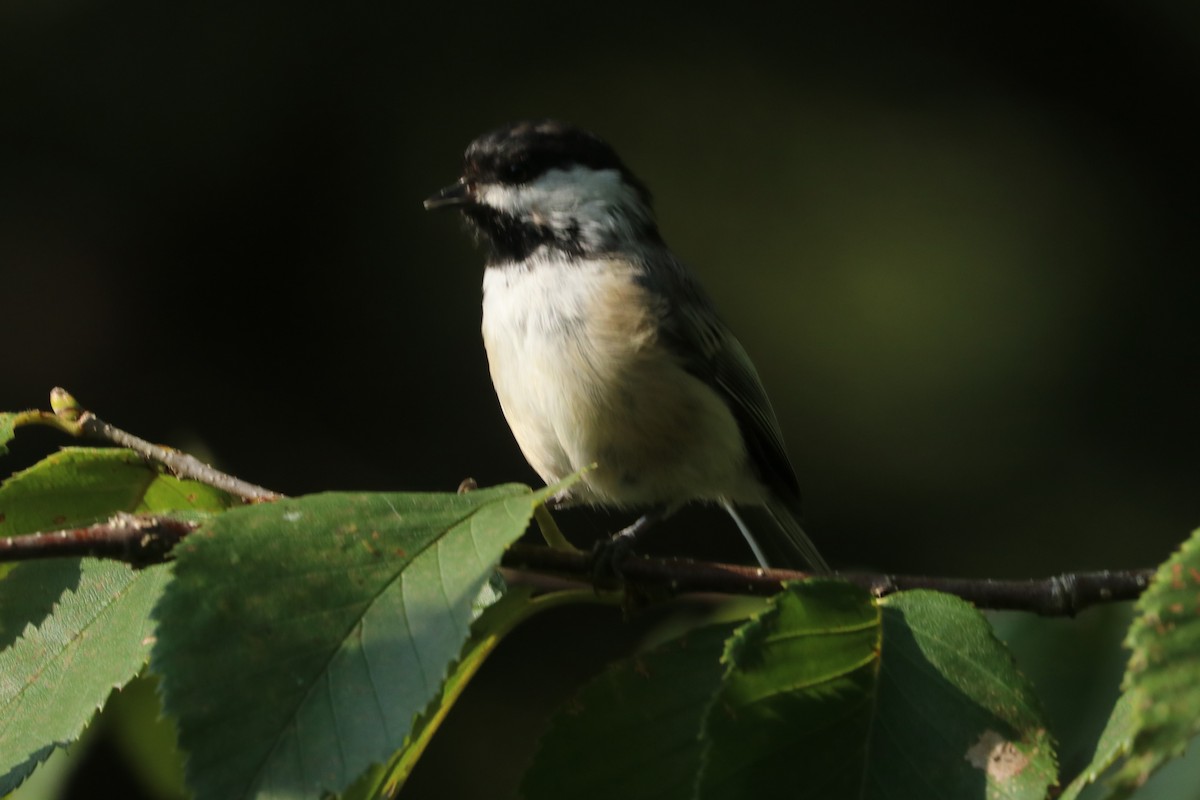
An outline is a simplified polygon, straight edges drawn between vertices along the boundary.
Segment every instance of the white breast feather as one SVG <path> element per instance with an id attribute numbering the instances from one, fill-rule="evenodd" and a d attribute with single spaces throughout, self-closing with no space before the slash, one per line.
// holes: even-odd
<path id="1" fill-rule="evenodd" d="M 735 419 L 715 391 L 684 370 L 657 341 L 657 325 L 630 265 L 610 260 L 564 262 L 536 257 L 520 265 L 492 266 L 485 272 L 483 332 L 492 378 L 504 413 L 525 456 L 542 478 L 550 483 L 594 462 L 600 466 L 585 476 L 583 489 L 575 493 L 582 500 L 618 505 L 675 504 L 684 498 L 703 500 L 748 500 L 761 491 L 746 467 L 746 454 Z"/>

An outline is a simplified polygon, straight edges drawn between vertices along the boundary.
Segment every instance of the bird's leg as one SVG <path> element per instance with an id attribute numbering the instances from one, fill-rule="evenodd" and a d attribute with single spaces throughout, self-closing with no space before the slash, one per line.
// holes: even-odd
<path id="1" fill-rule="evenodd" d="M 625 543 L 624 546 L 632 546 L 636 539 L 669 515 L 666 509 L 645 513 L 630 525 L 613 534 L 610 541 Z"/>
<path id="2" fill-rule="evenodd" d="M 609 539 L 598 541 L 593 550 L 593 573 L 597 575 L 613 574 L 620 575 L 620 564 L 629 555 L 636 540 L 651 528 L 670 514 L 670 509 L 666 508 L 644 514 L 631 524 L 613 534 Z"/>

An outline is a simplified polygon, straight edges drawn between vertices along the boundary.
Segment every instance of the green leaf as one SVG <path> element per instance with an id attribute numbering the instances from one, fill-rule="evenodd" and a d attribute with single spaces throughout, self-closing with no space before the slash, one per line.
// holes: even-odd
<path id="1" fill-rule="evenodd" d="M 124 564 L 69 558 L 19 563 L 0 583 L 0 702 L 0 795 L 12 789 L 57 746 L 74 740 L 113 688 L 124 684 L 144 666 L 154 629 L 148 615 L 170 573 L 161 566 L 136 572 Z M 85 525 L 119 512 L 219 509 L 228 501 L 224 494 L 161 474 L 135 455 L 125 450 L 72 448 L 53 455 L 0 484 L 0 535 L 9 536 L 56 528 Z"/>
<path id="2" fill-rule="evenodd" d="M 276 796 L 308 797 L 342 790 L 373 763 L 384 762 L 403 746 L 415 716 L 439 693 L 448 667 L 468 636 L 473 601 L 506 546 L 523 533 L 536 505 L 555 490 L 507 486 L 461 494 L 326 494 L 235 510 L 202 527 L 177 547 L 176 577 L 156 611 L 162 630 L 152 658 L 153 669 L 161 675 L 165 710 L 176 717 L 187 762 L 188 783 L 198 800 Z"/>
<path id="3" fill-rule="evenodd" d="M 554 718 L 522 783 L 522 797 L 532 800 L 570 797 L 579 800 L 619 798 L 626 800 L 691 798 L 703 751 L 699 731 L 709 700 L 720 685 L 722 670 L 719 660 L 734 624 L 707 625 L 647 652 L 619 661 L 583 688 Z"/>
<path id="4" fill-rule="evenodd" d="M 5 537 L 91 524 L 106 519 L 117 512 L 220 511 L 233 503 L 229 495 L 208 486 L 164 475 L 130 450 L 106 448 L 67 448 L 8 478 L 0 486 L 0 535 Z M 79 559 L 68 558 L 18 563 L 0 584 L 0 646 L 10 645 L 28 624 L 40 624 L 65 590 L 76 587 L 80 572 Z"/>
<path id="5" fill-rule="evenodd" d="M 0 583 L 0 651 L 12 645 L 22 634 L 27 626 L 39 624 L 53 612 L 64 591 L 77 589 L 80 576 L 81 558 L 61 558 L 17 563 L 8 577 Z"/>
<path id="6" fill-rule="evenodd" d="M 1043 616 L 1017 611 L 991 611 L 984 613 L 1000 639 L 1010 650 L 1042 700 L 1046 718 L 1059 743 L 1057 747 L 1061 782 L 1065 784 L 1091 761 L 1118 699 L 1128 656 L 1121 643 L 1133 618 L 1133 607 L 1133 602 L 1100 606 L 1072 618 Z"/>
<path id="7" fill-rule="evenodd" d="M 403 748 L 393 755 L 389 762 L 372 768 L 342 794 L 343 800 L 367 800 L 371 798 L 394 797 L 403 785 L 434 734 L 464 690 L 502 639 L 519 624 L 538 612 L 571 602 L 594 601 L 595 592 L 557 592 L 533 598 L 533 587 L 519 587 L 513 590 L 507 590 L 490 604 L 471 624 L 471 633 L 459 657 L 450 669 L 440 692 L 416 720 Z M 495 597 L 495 587 L 485 585 L 483 594 Z"/>
<path id="8" fill-rule="evenodd" d="M 32 774 L 52 756 L 58 748 L 56 745 L 51 744 L 36 750 L 20 763 L 15 765 L 0 778 L 0 790 L 6 793 L 4 797 L 9 797 L 8 793 L 23 785 Z"/>
<path id="9" fill-rule="evenodd" d="M 910 785 L 916 797 L 931 781 L 938 791 L 924 790 L 924 797 L 966 797 L 973 786 L 977 796 L 992 798 L 1043 798 L 1056 780 L 1057 768 L 1054 744 L 1046 728 L 1040 704 L 1030 684 L 984 618 L 972 605 L 956 597 L 928 591 L 900 593 L 883 599 L 884 654 L 872 745 L 877 762 L 872 770 L 873 796 L 881 796 L 895 786 Z"/>
<path id="10" fill-rule="evenodd" d="M 119 511 L 134 513 L 187 509 L 218 510 L 228 507 L 231 502 L 226 493 L 193 481 L 185 481 L 163 474 L 135 453 L 124 449 L 71 447 L 51 455 L 28 469 L 15 474 L 0 485 L 0 537 L 90 524 L 104 519 Z"/>
<path id="11" fill-rule="evenodd" d="M 1131 655 L 1123 686 L 1129 697 L 1129 725 L 1120 727 L 1132 736 L 1127 757 L 1113 776 L 1117 797 L 1125 797 L 1141 785 L 1165 762 L 1182 754 L 1189 742 L 1200 730 L 1200 533 L 1199 529 L 1158 569 L 1154 578 L 1135 606 L 1136 616 L 1125 641 Z"/>
<path id="12" fill-rule="evenodd" d="M 531 600 L 532 588 L 524 587 L 516 591 L 508 592 L 495 601 L 472 622 L 470 635 L 444 681 L 440 692 L 416 720 L 404 747 L 392 759 L 382 781 L 388 797 L 394 796 L 407 779 L 434 734 L 466 687 L 501 641 L 515 626 L 546 606 Z M 484 593 L 494 591 L 485 585 Z"/>
<path id="13" fill-rule="evenodd" d="M 12 412 L 0 412 L 0 456 L 8 452 L 7 444 L 14 436 L 15 425 L 17 414 Z"/>
<path id="14" fill-rule="evenodd" d="M 698 796 L 732 798 L 771 796 L 788 787 L 812 797 L 860 797 L 867 765 L 865 757 L 872 728 L 882 634 L 881 611 L 865 592 L 840 582 L 822 581 L 799 584 L 777 596 L 769 609 L 739 628 L 727 643 L 722 659 L 725 668 L 720 687 L 709 705 L 702 730 L 707 747 Z"/>
<path id="15" fill-rule="evenodd" d="M 122 685 L 142 669 L 155 631 L 149 614 L 169 577 L 169 570 L 162 566 L 136 571 L 123 564 L 87 559 L 82 562 L 77 589 L 64 591 L 54 610 L 38 627 L 28 627 L 22 636 L 0 654 L 0 795 L 12 790 L 28 773 L 35 752 L 42 758 L 49 755 L 48 745 L 61 745 L 74 741 L 114 687 Z"/>
<path id="16" fill-rule="evenodd" d="M 1075 800 L 1083 789 L 1099 780 L 1100 776 L 1115 765 L 1122 756 L 1128 753 L 1132 746 L 1134 735 L 1132 702 L 1134 696 L 1130 693 L 1126 693 L 1119 698 L 1097 744 L 1092 762 L 1071 782 L 1061 796 L 1059 800 Z"/>
<path id="17" fill-rule="evenodd" d="M 784 792 L 812 798 L 1042 798 L 1055 778 L 1054 753 L 1032 690 L 978 611 L 959 599 L 931 592 L 909 592 L 874 601 L 860 589 L 835 581 L 812 581 L 796 585 L 776 598 L 772 608 L 744 625 L 729 641 L 723 659 L 727 671 L 711 705 L 702 732 L 709 745 L 697 790 L 699 798 L 759 798 Z"/>

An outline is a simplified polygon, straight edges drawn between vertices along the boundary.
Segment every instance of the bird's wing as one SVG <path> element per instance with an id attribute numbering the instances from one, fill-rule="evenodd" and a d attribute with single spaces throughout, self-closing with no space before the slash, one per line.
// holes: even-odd
<path id="1" fill-rule="evenodd" d="M 829 567 L 800 525 L 800 492 L 796 475 L 787 455 L 779 423 L 757 373 L 745 350 L 716 314 L 710 300 L 690 273 L 679 262 L 671 261 L 671 271 L 651 270 L 656 277 L 648 282 L 659 291 L 662 341 L 672 350 L 684 368 L 710 386 L 725 399 L 739 427 L 757 476 L 767 489 L 762 508 L 773 524 L 763 528 L 746 522 L 761 514 L 749 508 L 740 512 L 726 506 L 758 557 L 773 565 L 799 568 L 810 567 L 818 572 L 829 573 Z M 775 536 L 754 535 L 750 528 L 759 528 L 761 533 Z"/>
<path id="2" fill-rule="evenodd" d="M 686 370 L 711 386 L 725 398 L 740 428 L 750 456 L 762 482 L 787 498 L 799 502 L 799 487 L 794 470 L 787 456 L 779 423 L 753 364 L 741 345 L 717 315 L 707 295 L 683 265 L 672 259 L 668 268 L 651 270 L 647 279 L 649 289 L 661 298 L 662 320 L 662 340 L 674 353 Z"/>
<path id="3" fill-rule="evenodd" d="M 717 391 L 726 401 L 740 429 L 756 475 L 767 489 L 762 511 L 774 522 L 764 530 L 784 535 L 766 538 L 753 534 L 745 521 L 760 513 L 747 507 L 742 513 L 727 507 L 759 559 L 766 559 L 777 566 L 810 567 L 821 573 L 830 569 L 800 525 L 800 493 L 797 478 L 786 452 L 779 423 L 753 364 L 739 342 L 716 314 L 711 301 L 690 272 L 674 258 L 666 258 L 645 273 L 644 284 L 657 297 L 661 316 L 661 341 L 671 349 L 684 368 Z"/>

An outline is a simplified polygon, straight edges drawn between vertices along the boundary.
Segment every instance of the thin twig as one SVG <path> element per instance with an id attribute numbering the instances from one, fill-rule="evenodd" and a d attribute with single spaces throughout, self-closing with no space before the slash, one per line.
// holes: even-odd
<path id="1" fill-rule="evenodd" d="M 1097 604 L 1135 600 L 1150 582 L 1154 570 L 1143 570 L 1072 573 L 1041 579 L 1013 580 L 974 579 L 861 573 L 837 573 L 834 577 L 862 587 L 877 597 L 914 589 L 928 589 L 955 595 L 983 609 L 1028 611 L 1047 616 L 1070 616 Z M 768 596 L 778 592 L 784 582 L 812 577 L 809 573 L 688 560 L 630 556 L 620 564 L 620 575 L 627 586 L 666 589 L 672 593 L 711 592 Z M 591 555 L 517 543 L 510 548 L 501 562 L 506 568 L 567 577 L 602 588 L 613 588 L 618 581 L 613 576 L 596 578 Z"/>
<path id="2" fill-rule="evenodd" d="M 105 522 L 83 527 L 0 538 L 0 562 L 62 557 L 87 556 L 125 561 L 136 566 L 143 566 L 168 560 L 171 549 L 185 536 L 195 529 L 198 523 L 160 515 L 136 515 L 118 513 Z"/>
<path id="3" fill-rule="evenodd" d="M 52 425 L 75 436 L 85 436 L 103 440 L 132 450 L 148 460 L 160 463 L 178 478 L 198 481 L 248 501 L 265 501 L 279 499 L 284 495 L 224 473 L 184 452 L 154 444 L 113 426 L 81 407 L 74 397 L 64 389 L 57 387 L 51 391 L 51 403 L 55 420 L 30 418 L 30 422 Z"/>

